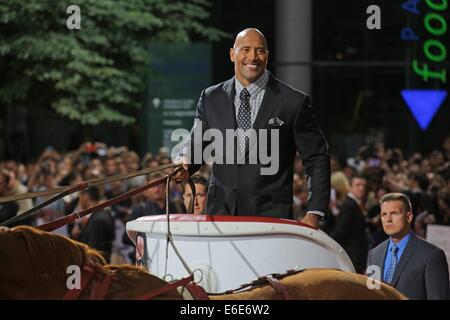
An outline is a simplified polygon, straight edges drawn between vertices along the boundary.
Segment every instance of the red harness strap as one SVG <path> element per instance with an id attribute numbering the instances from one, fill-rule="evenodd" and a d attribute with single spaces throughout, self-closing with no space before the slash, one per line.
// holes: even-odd
<path id="1" fill-rule="evenodd" d="M 106 298 L 108 288 L 109 288 L 112 278 L 111 274 L 107 274 L 101 279 L 96 273 L 96 268 L 90 265 L 84 265 L 83 268 L 83 272 L 81 276 L 81 284 L 80 289 L 69 289 L 65 294 L 62 299 L 65 300 L 77 300 L 91 282 L 92 286 L 89 299 L 92 300 L 102 300 Z"/>
<path id="2" fill-rule="evenodd" d="M 83 268 L 83 272 L 81 278 L 81 285 L 79 289 L 69 289 L 62 298 L 64 300 L 75 300 L 79 298 L 81 294 L 85 291 L 89 284 L 92 283 L 89 299 L 92 300 L 102 300 L 106 298 L 107 292 L 113 277 L 109 274 L 107 274 L 101 279 L 96 273 L 95 267 L 90 265 L 85 265 Z M 152 291 L 134 299 L 139 300 L 149 300 L 175 289 L 180 286 L 185 286 L 194 297 L 197 300 L 204 300 L 208 299 L 208 296 L 204 289 L 197 285 L 193 282 L 194 278 L 192 275 L 181 279 Z"/>
<path id="3" fill-rule="evenodd" d="M 81 284 L 79 289 L 69 289 L 65 294 L 62 299 L 65 300 L 74 300 L 78 299 L 81 294 L 89 284 L 91 281 L 93 277 L 94 273 L 94 269 L 89 265 L 85 265 L 84 267 L 83 265 L 83 272 L 81 276 Z"/>
<path id="4" fill-rule="evenodd" d="M 213 295 L 228 294 L 232 294 L 242 292 L 246 290 L 250 290 L 258 286 L 264 285 L 264 284 L 268 283 L 277 293 L 281 294 L 284 300 L 293 300 L 289 294 L 287 287 L 280 282 L 279 280 L 285 277 L 296 274 L 304 271 L 302 270 L 291 269 L 282 274 L 278 273 L 271 274 L 264 276 L 262 276 L 253 281 L 249 283 L 243 284 L 238 288 L 233 290 L 228 290 L 222 293 Z"/>
<path id="5" fill-rule="evenodd" d="M 104 276 L 103 281 L 94 281 L 91 291 L 89 300 L 103 300 L 106 298 L 107 292 L 108 289 L 112 279 L 111 275 L 108 274 Z"/>
<path id="6" fill-rule="evenodd" d="M 164 286 L 152 291 L 151 292 L 135 298 L 135 300 L 149 300 L 154 298 L 160 295 L 168 292 L 175 289 L 179 286 L 185 286 L 189 283 L 193 281 L 194 279 L 193 275 L 191 274 L 190 276 L 186 277 L 174 282 Z"/>
<path id="7" fill-rule="evenodd" d="M 184 286 L 189 292 L 193 297 L 196 300 L 209 300 L 209 297 L 206 291 L 200 286 L 199 286 L 193 282 L 190 282 L 184 285 Z"/>
<path id="8" fill-rule="evenodd" d="M 289 294 L 287 287 L 284 285 L 277 279 L 271 276 L 264 276 L 265 280 L 269 283 L 276 292 L 282 295 L 284 301 L 285 300 L 292 300 L 292 299 Z"/>

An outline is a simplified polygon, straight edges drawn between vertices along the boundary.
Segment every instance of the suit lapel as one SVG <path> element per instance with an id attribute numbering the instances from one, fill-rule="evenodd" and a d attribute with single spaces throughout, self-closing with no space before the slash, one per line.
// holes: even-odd
<path id="1" fill-rule="evenodd" d="M 226 107 L 224 111 L 225 115 L 224 119 L 223 119 L 225 127 L 226 128 L 231 128 L 236 129 L 237 127 L 236 116 L 236 111 L 235 107 L 234 102 L 235 91 L 234 78 L 232 78 L 224 83 L 223 86 L 223 90 L 227 98 Z"/>
<path id="2" fill-rule="evenodd" d="M 386 239 L 382 245 L 381 253 L 380 255 L 376 257 L 376 261 L 374 261 L 376 265 L 380 266 L 381 270 L 381 278 L 384 279 L 384 267 L 385 263 L 384 263 L 386 258 L 387 252 L 389 245 L 389 238 L 387 241 Z"/>
<path id="3" fill-rule="evenodd" d="M 236 109 L 234 104 L 235 92 L 235 82 L 234 78 L 232 78 L 225 82 L 222 87 L 224 94 L 224 100 L 225 100 L 223 108 L 221 115 L 223 123 L 224 130 L 229 129 L 237 130 Z M 234 156 L 233 158 L 235 162 L 236 159 L 238 144 L 233 143 L 234 150 L 233 151 Z M 225 134 L 226 136 L 226 132 L 222 132 Z"/>
<path id="4" fill-rule="evenodd" d="M 278 96 L 279 90 L 278 86 L 277 81 L 270 73 L 269 78 L 261 105 L 253 125 L 252 127 L 256 132 L 256 141 L 259 137 L 258 132 L 259 129 L 264 129 L 269 120 L 276 110 L 278 106 L 279 102 Z M 251 149 L 256 148 L 256 143 L 252 143 L 246 153 L 247 157 Z"/>
<path id="5" fill-rule="evenodd" d="M 416 244 L 416 240 L 414 234 L 412 234 L 410 239 L 404 251 L 401 256 L 400 261 L 396 268 L 395 268 L 392 282 L 392 286 L 395 286 L 399 279 L 401 273 L 405 267 L 407 265 L 408 261 L 413 254 L 414 252 L 414 248 Z"/>
<path id="6" fill-rule="evenodd" d="M 252 128 L 256 130 L 264 128 L 273 114 L 277 108 L 279 103 L 278 95 L 279 93 L 279 89 L 277 81 L 274 77 L 270 74 L 263 100 Z"/>

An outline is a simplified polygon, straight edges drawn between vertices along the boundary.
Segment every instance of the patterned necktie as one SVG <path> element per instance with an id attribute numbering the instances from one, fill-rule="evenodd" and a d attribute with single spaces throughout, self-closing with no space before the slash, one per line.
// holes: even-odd
<path id="1" fill-rule="evenodd" d="M 247 89 L 243 88 L 240 94 L 240 106 L 238 112 L 237 123 L 239 131 L 238 132 L 240 149 L 243 155 L 245 152 L 246 144 L 248 147 L 248 138 L 244 132 L 251 128 L 251 116 L 250 99 L 250 95 Z"/>
<path id="2" fill-rule="evenodd" d="M 393 245 L 392 249 L 391 250 L 391 259 L 390 264 L 387 271 L 386 276 L 385 282 L 389 284 L 391 284 L 393 279 L 393 277 L 398 261 L 397 253 L 399 249 L 397 246 Z"/>

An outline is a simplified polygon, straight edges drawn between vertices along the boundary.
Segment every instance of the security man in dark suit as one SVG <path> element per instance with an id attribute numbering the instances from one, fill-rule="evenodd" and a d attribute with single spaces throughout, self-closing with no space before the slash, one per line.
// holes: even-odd
<path id="1" fill-rule="evenodd" d="M 230 51 L 230 58 L 234 65 L 235 76 L 229 80 L 208 88 L 202 92 L 197 108 L 196 117 L 188 145 L 189 151 L 181 153 L 183 157 L 177 161 L 184 164 L 185 171 L 178 175 L 177 180 L 186 180 L 204 164 L 206 159 L 195 160 L 194 152 L 203 152 L 210 142 L 196 140 L 194 132 L 198 130 L 203 134 L 209 129 L 214 129 L 222 135 L 225 147 L 221 150 L 216 149 L 211 180 L 208 189 L 206 214 L 262 216 L 293 219 L 292 203 L 293 199 L 292 187 L 294 158 L 297 151 L 300 153 L 306 172 L 309 191 L 308 210 L 303 222 L 317 227 L 319 218 L 325 215 L 329 201 L 330 183 L 330 165 L 327 142 L 321 130 L 311 105 L 309 96 L 281 82 L 266 70 L 269 53 L 265 36 L 258 29 L 248 28 L 238 34 Z M 258 158 L 252 162 L 252 156 L 261 151 L 266 151 L 273 161 L 269 164 Z M 252 131 L 256 132 L 257 142 L 244 134 Z M 236 134 L 231 142 L 227 134 L 231 130 L 235 130 Z M 261 129 L 265 129 L 267 134 L 266 140 L 260 138 Z M 266 173 L 274 168 L 274 172 Z"/>
<path id="2" fill-rule="evenodd" d="M 373 277 L 374 267 L 378 268 L 383 281 L 393 286 L 399 291 L 411 299 L 423 300 L 428 299 L 449 299 L 449 277 L 448 266 L 445 254 L 441 249 L 416 236 L 411 230 L 412 212 L 410 201 L 403 193 L 391 193 L 386 195 L 380 200 L 381 208 L 381 216 L 383 228 L 389 238 L 371 251 L 368 258 L 368 275 Z"/>
<path id="3" fill-rule="evenodd" d="M 363 175 L 354 175 L 350 181 L 350 191 L 347 195 L 343 203 L 335 224 L 329 235 L 341 245 L 347 253 L 353 264 L 357 273 L 364 273 L 367 261 L 368 247 L 368 243 L 366 233 L 366 224 L 363 212 L 364 205 L 363 203 L 366 195 L 367 185 L 367 181 Z"/>

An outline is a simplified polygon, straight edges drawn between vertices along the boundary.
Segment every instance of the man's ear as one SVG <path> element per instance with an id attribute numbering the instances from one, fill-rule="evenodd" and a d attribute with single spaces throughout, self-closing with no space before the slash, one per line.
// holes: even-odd
<path id="1" fill-rule="evenodd" d="M 407 217 L 407 220 L 410 225 L 413 219 L 413 215 L 411 211 L 410 211 L 406 213 Z"/>
<path id="2" fill-rule="evenodd" d="M 235 60 L 235 52 L 234 48 L 230 48 L 230 59 L 234 64 Z"/>

